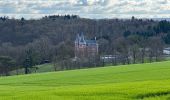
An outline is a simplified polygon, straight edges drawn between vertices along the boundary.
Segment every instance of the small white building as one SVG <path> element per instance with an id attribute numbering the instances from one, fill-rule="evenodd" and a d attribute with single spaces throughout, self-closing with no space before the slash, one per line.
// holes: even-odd
<path id="1" fill-rule="evenodd" d="M 118 57 L 115 55 L 104 55 L 100 57 L 101 60 L 105 62 L 111 62 Z"/>
<path id="2" fill-rule="evenodd" d="M 170 55 L 170 47 L 166 48 L 163 49 L 163 54 L 166 55 Z"/>

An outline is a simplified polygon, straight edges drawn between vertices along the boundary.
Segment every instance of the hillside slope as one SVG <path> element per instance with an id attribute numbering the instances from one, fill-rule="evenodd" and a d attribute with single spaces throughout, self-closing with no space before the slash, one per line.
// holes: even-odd
<path id="1" fill-rule="evenodd" d="M 109 100 L 123 100 L 128 99 L 126 100 L 139 99 L 151 99 L 155 100 L 156 99 L 161 100 L 170 98 L 170 62 L 169 61 L 165 62 L 161 62 L 149 64 L 142 64 L 128 65 L 112 67 L 107 67 L 87 69 L 77 70 L 66 71 L 47 73 L 40 74 L 24 75 L 17 76 L 5 77 L 0 78 L 0 97 L 3 100 L 61 100 L 102 100 L 100 99 Z"/>

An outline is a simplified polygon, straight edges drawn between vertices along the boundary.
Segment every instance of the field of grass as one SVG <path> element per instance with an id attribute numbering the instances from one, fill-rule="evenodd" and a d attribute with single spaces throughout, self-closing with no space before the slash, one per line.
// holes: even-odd
<path id="1" fill-rule="evenodd" d="M 96 68 L 76 70 L 45 73 L 38 74 L 24 75 L 5 77 L 0 77 L 0 100 L 143 100 L 170 100 L 170 61 L 162 62 L 148 64 L 123 65 L 121 66 Z"/>

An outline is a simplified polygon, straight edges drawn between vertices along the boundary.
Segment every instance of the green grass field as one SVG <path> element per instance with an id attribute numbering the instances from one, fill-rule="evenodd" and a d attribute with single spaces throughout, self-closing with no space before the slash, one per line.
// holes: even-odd
<path id="1" fill-rule="evenodd" d="M 143 100 L 141 99 L 148 100 L 170 100 L 170 60 L 165 62 L 161 62 L 149 64 L 123 65 L 125 66 L 107 67 L 97 68 L 77 70 L 66 71 L 46 73 L 26 75 L 3 77 L 0 78 L 0 100 Z"/>

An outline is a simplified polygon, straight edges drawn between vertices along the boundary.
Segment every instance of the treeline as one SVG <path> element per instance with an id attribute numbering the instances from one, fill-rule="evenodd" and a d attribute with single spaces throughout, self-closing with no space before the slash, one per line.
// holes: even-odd
<path id="1" fill-rule="evenodd" d="M 162 50 L 165 46 L 170 44 L 170 22 L 166 21 L 155 21 L 151 19 L 137 19 L 133 16 L 132 19 L 100 19 L 100 20 L 80 18 L 79 16 L 73 15 L 66 15 L 64 16 L 54 15 L 52 16 L 46 16 L 40 19 L 33 19 L 27 20 L 23 18 L 19 19 L 11 19 L 8 17 L 0 17 L 0 65 L 1 75 L 8 75 L 11 70 L 23 68 L 30 68 L 35 65 L 54 62 L 55 66 L 55 70 L 74 69 L 74 64 L 79 63 L 75 68 L 80 68 L 78 67 L 85 66 L 87 67 L 91 65 L 85 63 L 89 61 L 84 60 L 84 62 L 73 62 L 74 54 L 74 41 L 77 34 L 83 31 L 88 39 L 93 39 L 96 37 L 99 44 L 99 55 L 97 59 L 99 59 L 100 55 L 117 55 L 124 60 L 119 61 L 124 64 L 131 63 L 144 62 L 145 58 L 149 58 L 151 62 L 155 59 L 157 62 L 162 56 Z M 94 66 L 102 65 L 97 62 L 98 60 L 94 60 L 95 62 L 91 62 Z M 25 73 L 30 73 L 27 69 Z M 114 61 L 116 65 L 117 61 Z M 71 67 L 70 63 L 73 65 Z"/>

